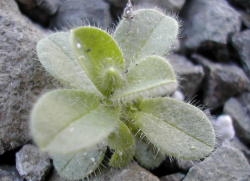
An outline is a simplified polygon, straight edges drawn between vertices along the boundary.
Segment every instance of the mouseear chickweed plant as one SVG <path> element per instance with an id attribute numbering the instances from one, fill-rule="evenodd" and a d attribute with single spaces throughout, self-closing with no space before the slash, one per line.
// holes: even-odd
<path id="1" fill-rule="evenodd" d="M 173 68 L 163 56 L 170 50 L 178 35 L 178 21 L 156 10 L 150 9 L 141 9 L 133 12 L 133 16 L 123 18 L 112 35 L 98 28 L 89 26 L 73 29 L 69 32 L 57 32 L 39 41 L 37 48 L 39 60 L 48 72 L 70 89 L 62 89 L 54 90 L 42 95 L 32 110 L 30 126 L 33 139 L 42 151 L 48 152 L 52 159 L 56 169 L 61 176 L 73 180 L 82 179 L 89 176 L 105 164 L 111 167 L 120 168 L 127 165 L 134 158 L 142 165 L 147 168 L 155 168 L 164 160 L 166 155 L 180 159 L 195 160 L 205 157 L 214 149 L 215 141 L 214 131 L 208 118 L 202 111 L 191 105 L 166 96 L 174 92 L 178 85 Z M 109 157 L 108 162 L 104 163 L 103 159 Z"/>

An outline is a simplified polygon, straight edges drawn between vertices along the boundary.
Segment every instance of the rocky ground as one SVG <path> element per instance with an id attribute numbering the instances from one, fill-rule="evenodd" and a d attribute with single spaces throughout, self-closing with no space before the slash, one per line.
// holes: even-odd
<path id="1" fill-rule="evenodd" d="M 250 180 L 250 66 L 250 0 L 139 0 L 135 0 L 136 7 L 158 7 L 177 17 L 183 25 L 179 40 L 172 55 L 168 56 L 180 79 L 180 90 L 174 94 L 175 97 L 193 102 L 198 105 L 203 105 L 210 116 L 216 131 L 218 144 L 216 150 L 208 157 L 203 160 L 193 162 L 189 161 L 167 159 L 156 170 L 145 170 L 135 162 L 122 170 L 115 170 L 103 176 L 102 181 L 182 181 L 245 181 Z M 65 181 L 56 174 L 48 156 L 41 153 L 32 143 L 28 127 L 29 113 L 33 103 L 43 92 L 61 86 L 55 80 L 46 73 L 37 60 L 35 49 L 37 41 L 51 32 L 65 30 L 77 26 L 89 24 L 112 30 L 119 18 L 127 0 L 15 0 L 0 0 L 0 181 Z"/>

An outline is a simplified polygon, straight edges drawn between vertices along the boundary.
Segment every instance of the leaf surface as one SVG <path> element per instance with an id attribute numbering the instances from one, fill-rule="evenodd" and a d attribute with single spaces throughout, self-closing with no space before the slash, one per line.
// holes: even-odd
<path id="1" fill-rule="evenodd" d="M 135 65 L 130 67 L 127 74 L 127 78 L 126 83 L 122 88 L 117 90 L 112 98 L 115 99 L 127 101 L 132 100 L 139 97 L 154 97 L 169 94 L 175 91 L 177 87 L 177 82 L 175 74 L 173 69 L 171 65 L 162 57 L 157 56 L 153 55 L 155 56 L 150 56 L 143 59 Z"/>
<path id="2" fill-rule="evenodd" d="M 113 93 L 114 90 L 122 84 L 122 78 L 124 70 L 124 59 L 121 51 L 114 39 L 110 35 L 104 31 L 100 29 L 92 27 L 82 27 L 71 30 L 71 43 L 77 56 L 79 62 L 85 71 L 96 86 L 106 97 Z"/>
<path id="3" fill-rule="evenodd" d="M 77 90 L 55 90 L 43 95 L 35 105 L 31 117 L 31 131 L 35 141 L 41 149 L 50 153 L 72 153 L 79 150 L 87 149 L 105 141 L 108 136 L 117 128 L 117 120 L 119 120 L 118 113 L 114 110 L 110 110 L 109 108 L 105 107 L 99 103 L 100 101 L 98 97 L 93 94 L 87 93 Z"/>
<path id="4" fill-rule="evenodd" d="M 148 140 L 158 148 L 159 148 L 162 153 L 179 158 L 186 159 L 198 159 L 202 158 L 206 156 L 214 149 L 215 141 L 215 136 L 213 128 L 208 118 L 202 111 L 195 107 L 189 104 L 169 98 L 157 98 L 155 99 L 150 99 L 142 101 L 139 108 L 142 111 L 137 113 L 136 112 L 135 121 L 139 129 L 144 133 Z"/>
<path id="5" fill-rule="evenodd" d="M 137 138 L 136 141 L 136 148 L 135 157 L 136 159 L 142 166 L 147 168 L 148 169 L 153 169 L 158 167 L 166 158 L 166 156 L 161 153 L 157 148 L 154 148 L 152 144 L 148 143 L 144 143 L 146 142 L 140 138 Z"/>
<path id="6" fill-rule="evenodd" d="M 125 166 L 132 160 L 135 153 L 135 142 L 134 138 L 129 129 L 123 122 L 120 122 L 120 127 L 113 133 L 109 136 L 108 142 L 108 146 L 112 149 L 114 150 L 114 152 L 109 162 L 109 165 L 113 167 L 120 168 Z"/>
<path id="7" fill-rule="evenodd" d="M 170 50 L 173 44 L 176 40 L 178 33 L 178 23 L 175 19 L 164 14 L 156 10 L 150 9 L 142 9 L 133 12 L 133 19 L 127 19 L 125 18 L 121 20 L 114 34 L 114 38 L 118 43 L 122 50 L 123 51 L 127 66 L 128 67 L 130 63 L 137 63 L 137 61 L 147 56 L 152 55 L 157 55 L 162 56 L 167 54 Z"/>
<path id="8" fill-rule="evenodd" d="M 104 157 L 106 149 L 106 147 L 96 147 L 86 151 L 81 151 L 71 154 L 67 154 L 59 155 L 61 154 L 54 155 L 52 156 L 53 162 L 55 168 L 61 177 L 71 180 L 79 180 L 84 178 L 88 176 L 94 172 L 100 165 Z"/>
<path id="9" fill-rule="evenodd" d="M 48 72 L 57 79 L 61 81 L 64 85 L 69 86 L 73 88 L 79 88 L 89 92 L 95 93 L 101 95 L 94 85 L 80 66 L 76 59 L 70 46 L 70 33 L 66 32 L 62 32 L 58 33 L 55 33 L 39 41 L 37 45 L 37 52 L 39 60 Z"/>

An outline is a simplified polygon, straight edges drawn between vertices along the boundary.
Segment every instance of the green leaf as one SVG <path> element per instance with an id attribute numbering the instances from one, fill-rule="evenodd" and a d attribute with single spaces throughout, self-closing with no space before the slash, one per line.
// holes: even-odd
<path id="1" fill-rule="evenodd" d="M 116 111 L 99 104 L 100 101 L 98 97 L 92 94 L 77 90 L 55 90 L 43 95 L 35 105 L 31 117 L 31 131 L 35 141 L 41 149 L 50 153 L 72 153 L 79 150 L 87 149 L 105 141 L 106 138 L 116 129 L 119 118 L 118 114 Z"/>
<path id="2" fill-rule="evenodd" d="M 106 147 L 96 147 L 84 152 L 80 151 L 72 154 L 53 155 L 52 157 L 54 166 L 57 171 L 61 177 L 71 180 L 79 180 L 89 176 L 91 174 L 98 168 L 103 160 L 105 155 Z"/>
<path id="3" fill-rule="evenodd" d="M 59 33 L 55 33 L 39 41 L 37 45 L 37 53 L 39 60 L 45 69 L 53 76 L 57 79 L 61 81 L 64 85 L 69 86 L 73 88 L 79 88 L 89 92 L 95 93 L 101 95 L 92 82 L 87 76 L 86 74 L 79 65 L 76 59 L 73 54 L 72 50 L 70 46 L 70 33 L 66 32 L 61 32 Z"/>
<path id="4" fill-rule="evenodd" d="M 114 34 L 114 38 L 118 43 L 122 50 L 124 54 L 127 66 L 128 67 L 130 63 L 137 63 L 137 61 L 146 56 L 153 55 L 157 55 L 162 56 L 167 54 L 170 50 L 173 44 L 176 40 L 178 33 L 178 23 L 175 19 L 164 14 L 156 10 L 150 9 L 142 9 L 133 12 L 133 19 L 125 19 L 121 20 Z"/>
<path id="5" fill-rule="evenodd" d="M 122 88 L 117 90 L 111 99 L 116 99 L 120 100 L 127 101 L 135 99 L 139 97 L 154 97 L 169 94 L 175 91 L 177 87 L 177 82 L 175 74 L 173 69 L 171 65 L 162 57 L 157 56 L 153 55 L 155 56 L 150 56 L 143 59 L 135 65 L 130 67 L 127 74 L 127 80 L 126 84 Z"/>
<path id="6" fill-rule="evenodd" d="M 135 141 L 133 136 L 127 126 L 122 122 L 120 122 L 120 126 L 119 129 L 110 135 L 108 141 L 108 145 L 114 152 L 109 162 L 109 165 L 113 167 L 120 168 L 125 166 L 132 160 L 135 153 Z"/>
<path id="7" fill-rule="evenodd" d="M 145 143 L 145 141 L 140 138 L 137 138 L 136 141 L 136 148 L 135 157 L 137 161 L 138 162 L 144 167 L 145 167 L 148 169 L 153 169 L 158 167 L 166 158 L 166 156 L 160 152 L 156 147 L 155 149 L 153 145 L 149 143 Z"/>
<path id="8" fill-rule="evenodd" d="M 102 30 L 97 28 L 91 27 L 82 27 L 71 30 L 71 43 L 73 48 L 76 53 L 78 60 L 80 64 L 99 90 L 104 94 L 102 95 L 108 96 L 113 93 L 116 88 L 122 85 L 123 79 L 124 65 L 124 61 L 122 53 L 120 49 L 117 44 L 109 34 Z"/>
<path id="9" fill-rule="evenodd" d="M 175 100 L 171 98 L 158 98 L 154 99 L 150 99 L 142 101 L 139 107 L 140 112 L 136 113 L 135 118 L 135 123 L 140 130 L 144 133 L 148 140 L 158 148 L 159 148 L 161 152 L 166 154 L 177 158 L 188 159 L 198 159 L 202 158 L 206 156 L 214 149 L 215 141 L 215 136 L 213 128 L 209 120 L 205 114 L 200 110 L 192 105 Z"/>

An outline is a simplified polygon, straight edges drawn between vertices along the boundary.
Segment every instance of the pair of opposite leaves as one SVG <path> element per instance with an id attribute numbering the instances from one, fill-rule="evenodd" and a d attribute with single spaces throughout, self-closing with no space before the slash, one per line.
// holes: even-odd
<path id="1" fill-rule="evenodd" d="M 144 160 L 140 147 L 136 146 L 135 137 L 131 134 L 140 131 L 148 141 L 160 150 L 161 154 L 187 159 L 199 159 L 209 154 L 214 149 L 214 131 L 206 115 L 196 107 L 167 97 L 163 98 L 158 96 L 167 95 L 175 91 L 177 84 L 175 74 L 171 66 L 162 56 L 168 52 L 175 41 L 178 33 L 178 24 L 174 19 L 154 10 L 139 10 L 134 12 L 133 19 L 123 19 L 118 26 L 112 38 L 109 34 L 97 28 L 91 27 L 81 27 L 68 32 L 55 33 L 40 41 L 37 46 L 39 60 L 48 72 L 67 86 L 76 89 L 61 89 L 52 91 L 43 95 L 35 105 L 31 117 L 31 130 L 34 140 L 41 149 L 48 152 L 52 156 L 56 168 L 62 176 L 72 179 L 79 179 L 89 175 L 99 166 L 103 159 L 108 145 L 114 152 L 109 162 L 109 166 L 120 167 L 125 165 L 136 155 L 137 159 L 146 166 L 152 167 L 152 164 Z M 137 140 L 137 145 L 143 145 L 143 141 Z"/>

